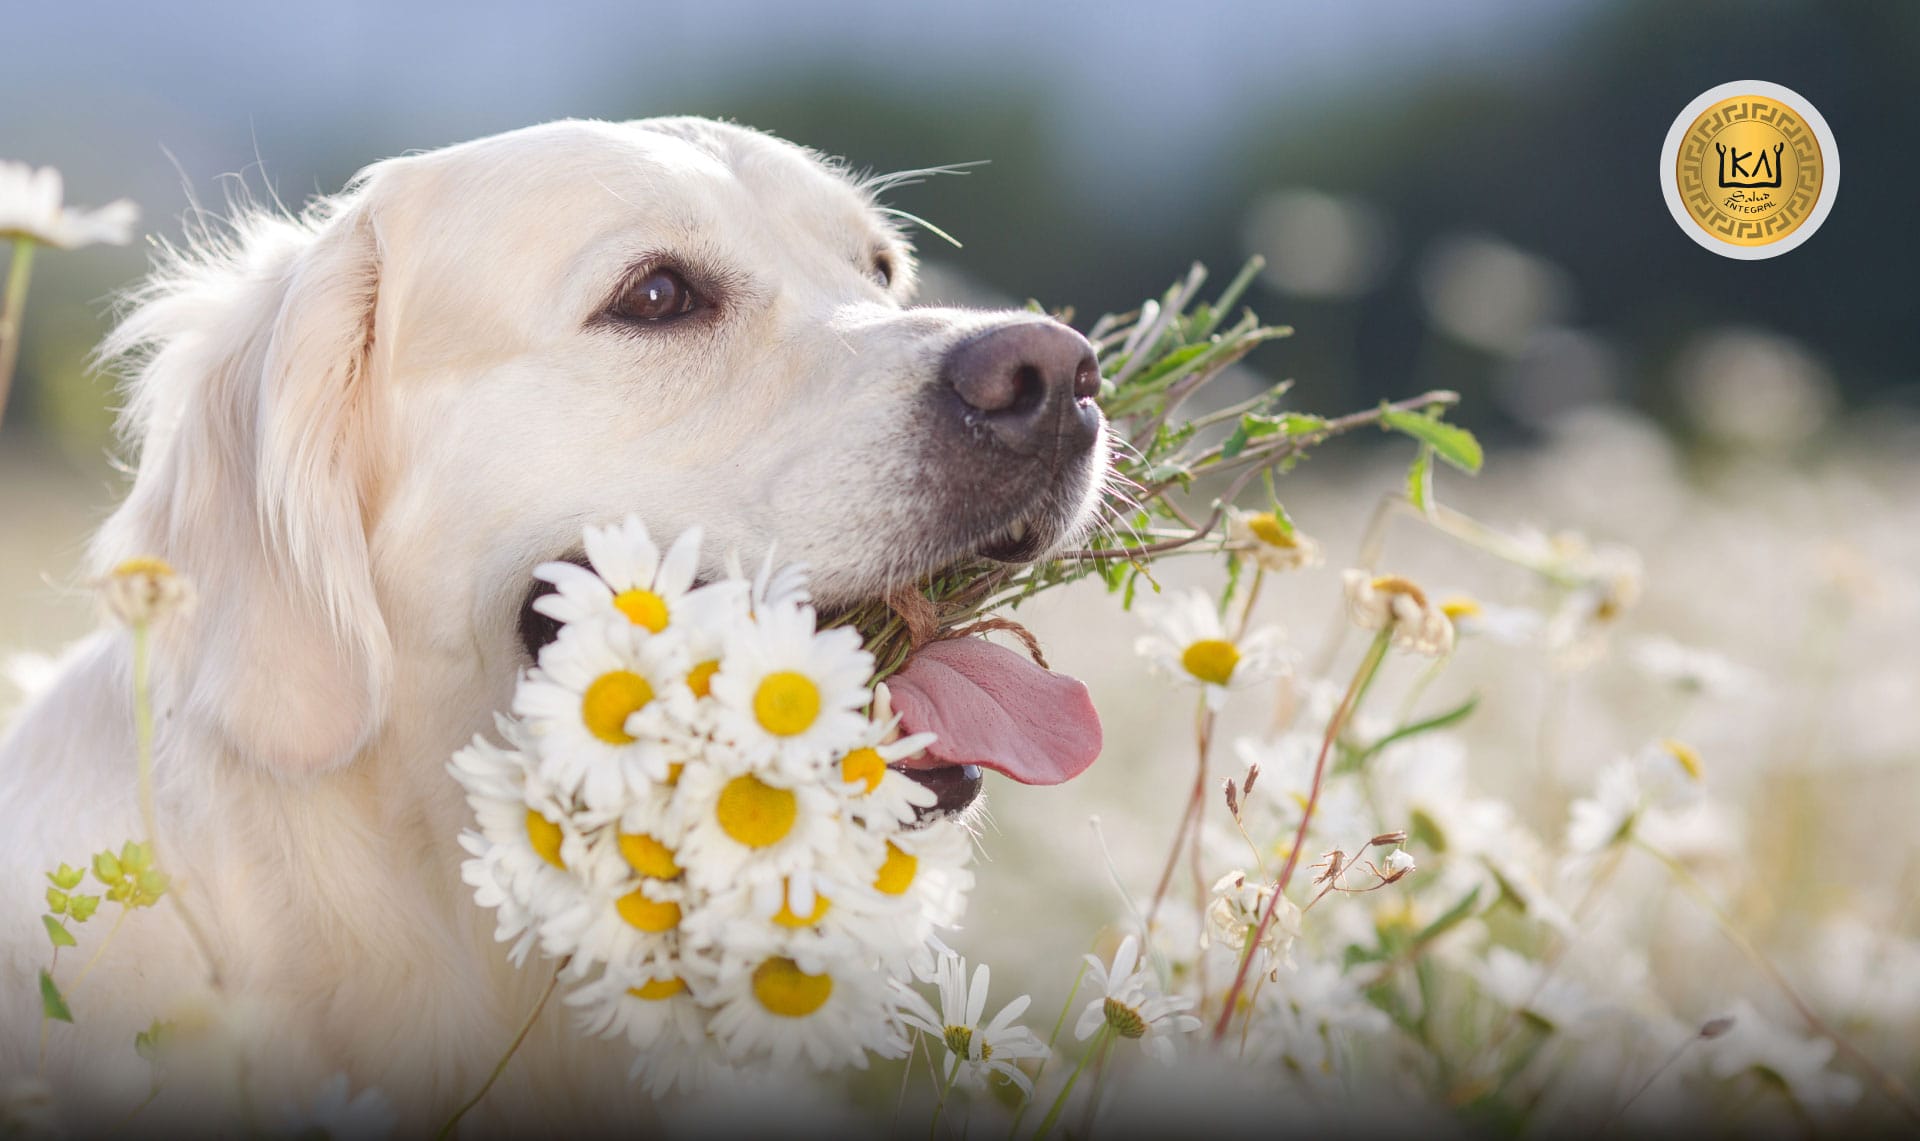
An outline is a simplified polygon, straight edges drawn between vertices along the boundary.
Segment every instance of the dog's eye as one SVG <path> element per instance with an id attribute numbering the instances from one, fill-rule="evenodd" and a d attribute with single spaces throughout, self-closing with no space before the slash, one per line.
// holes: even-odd
<path id="1" fill-rule="evenodd" d="M 659 268 L 638 277 L 623 290 L 610 309 L 612 315 L 621 319 L 636 322 L 656 322 L 680 316 L 702 307 L 704 302 L 679 273 L 671 269 Z"/>
<path id="2" fill-rule="evenodd" d="M 893 277 L 893 264 L 891 258 L 885 253 L 875 255 L 872 266 L 872 275 L 883 288 L 889 287 Z"/>

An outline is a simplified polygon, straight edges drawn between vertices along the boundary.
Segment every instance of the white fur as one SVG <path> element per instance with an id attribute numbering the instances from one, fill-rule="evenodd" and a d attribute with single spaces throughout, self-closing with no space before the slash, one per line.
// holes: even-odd
<path id="1" fill-rule="evenodd" d="M 256 1106 L 309 1097 L 332 1072 L 387 1091 L 409 1131 L 427 1127 L 479 1084 L 545 981 L 542 970 L 512 971 L 457 874 L 466 807 L 443 765 L 507 700 L 524 659 L 514 629 L 533 566 L 576 548 L 581 527 L 639 510 L 661 537 L 701 522 L 713 566 L 728 549 L 807 562 L 824 601 L 865 598 L 950 559 L 986 536 L 956 533 L 924 467 L 916 409 L 945 349 L 970 332 L 1027 316 L 903 307 L 912 290 L 911 256 L 861 184 L 807 152 L 757 133 L 697 120 L 552 124 L 377 164 L 296 220 L 252 210 L 159 268 L 106 349 L 132 362 L 126 429 L 140 461 L 130 494 L 96 539 L 94 566 L 157 554 L 194 579 L 200 604 L 155 644 L 162 859 L 178 878 L 177 900 L 134 915 L 72 1001 L 78 1024 L 50 1027 L 45 1068 L 71 1126 L 112 1126 L 147 1095 L 151 1074 L 131 1040 L 156 1017 L 245 1043 L 245 1080 Z M 35 974 L 47 961 L 42 872 L 138 835 L 127 635 L 109 629 L 72 648 L 0 743 L 0 1076 L 36 1068 L 40 1034 Z M 484 1117 L 505 1127 L 618 1112 L 625 1048 L 577 1038 L 552 1010 L 489 1100 Z M 720 319 L 700 328 L 633 334 L 590 320 L 632 264 L 664 253 L 723 271 L 730 283 Z M 232 1074 L 182 1064 L 143 1122 L 203 1112 Z M 211 935 L 231 1004 L 206 1004 L 206 976 L 174 908 L 190 906 Z M 1084 518 L 1105 453 L 1061 477 L 1075 527 Z M 60 960 L 70 981 L 113 921 L 107 904 Z M 890 289 L 869 274 L 873 251 L 887 250 L 896 268 Z"/>

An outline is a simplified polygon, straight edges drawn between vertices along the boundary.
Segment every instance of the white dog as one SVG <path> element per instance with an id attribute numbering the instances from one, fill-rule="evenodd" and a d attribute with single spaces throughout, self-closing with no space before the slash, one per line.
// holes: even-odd
<path id="1" fill-rule="evenodd" d="M 535 565 L 577 553 L 582 527 L 637 511 L 663 539 L 700 523 L 708 551 L 807 563 L 824 609 L 872 597 L 964 556 L 1030 559 L 1086 527 L 1107 463 L 1092 351 L 1076 332 L 1028 313 L 911 308 L 915 263 L 869 187 L 807 151 L 737 126 L 680 120 L 557 123 L 376 164 L 297 220 L 254 213 L 160 269 L 107 347 L 132 362 L 127 432 L 138 449 L 138 477 L 95 543 L 96 567 L 157 555 L 194 580 L 198 607 L 161 628 L 154 659 L 161 851 L 178 898 L 132 915 L 82 986 L 71 982 L 110 925 L 108 904 L 60 961 L 77 1023 L 42 1028 L 36 974 L 48 962 L 43 872 L 139 835 L 127 633 L 106 630 L 75 646 L 0 744 L 0 1077 L 44 1071 L 69 1127 L 116 1127 L 148 1096 L 153 1075 L 132 1042 L 156 1017 L 176 1020 L 178 1035 L 237 1042 L 243 1065 L 172 1073 L 138 1129 L 244 1102 L 254 1110 L 309 1096 L 333 1073 L 388 1093 L 407 1132 L 433 1126 L 478 1087 L 538 994 L 542 972 L 511 970 L 458 874 L 467 810 L 445 762 L 503 709 L 540 633 L 527 605 Z M 624 1085 L 624 1051 L 580 1039 L 551 1008 L 477 1117 L 510 1128 L 619 1112 L 611 1087 Z M 205 926 L 219 974 L 220 1002 L 175 904 Z"/>

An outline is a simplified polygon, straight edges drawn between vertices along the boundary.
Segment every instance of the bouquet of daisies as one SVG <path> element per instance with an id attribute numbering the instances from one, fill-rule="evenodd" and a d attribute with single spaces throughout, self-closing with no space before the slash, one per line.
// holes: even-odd
<path id="1" fill-rule="evenodd" d="M 535 604 L 562 627 L 516 690 L 512 716 L 498 719 L 503 746 L 479 737 L 450 763 L 478 819 L 466 835 L 464 877 L 521 964 L 534 948 L 555 959 L 585 1031 L 625 1039 L 638 1051 L 634 1070 L 654 1093 L 707 1085 L 744 1066 L 843 1068 L 906 1052 L 897 980 L 936 971 L 934 929 L 958 920 L 970 882 L 970 835 L 958 821 L 925 818 L 937 794 L 890 765 L 923 751 L 932 735 L 902 736 L 884 685 L 868 688 L 874 661 L 852 628 L 818 629 L 801 574 L 792 568 L 696 585 L 699 531 L 689 529 L 662 554 L 637 517 L 584 533 L 588 567 L 554 562 L 536 572 L 556 589 Z"/>

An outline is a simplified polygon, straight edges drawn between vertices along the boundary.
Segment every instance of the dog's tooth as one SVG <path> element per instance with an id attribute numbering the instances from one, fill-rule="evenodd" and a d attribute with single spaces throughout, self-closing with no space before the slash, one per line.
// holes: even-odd
<path id="1" fill-rule="evenodd" d="M 1008 529 L 1008 534 L 1011 541 L 1016 542 L 1024 541 L 1028 532 L 1028 524 L 1023 520 L 1015 523 Z"/>

